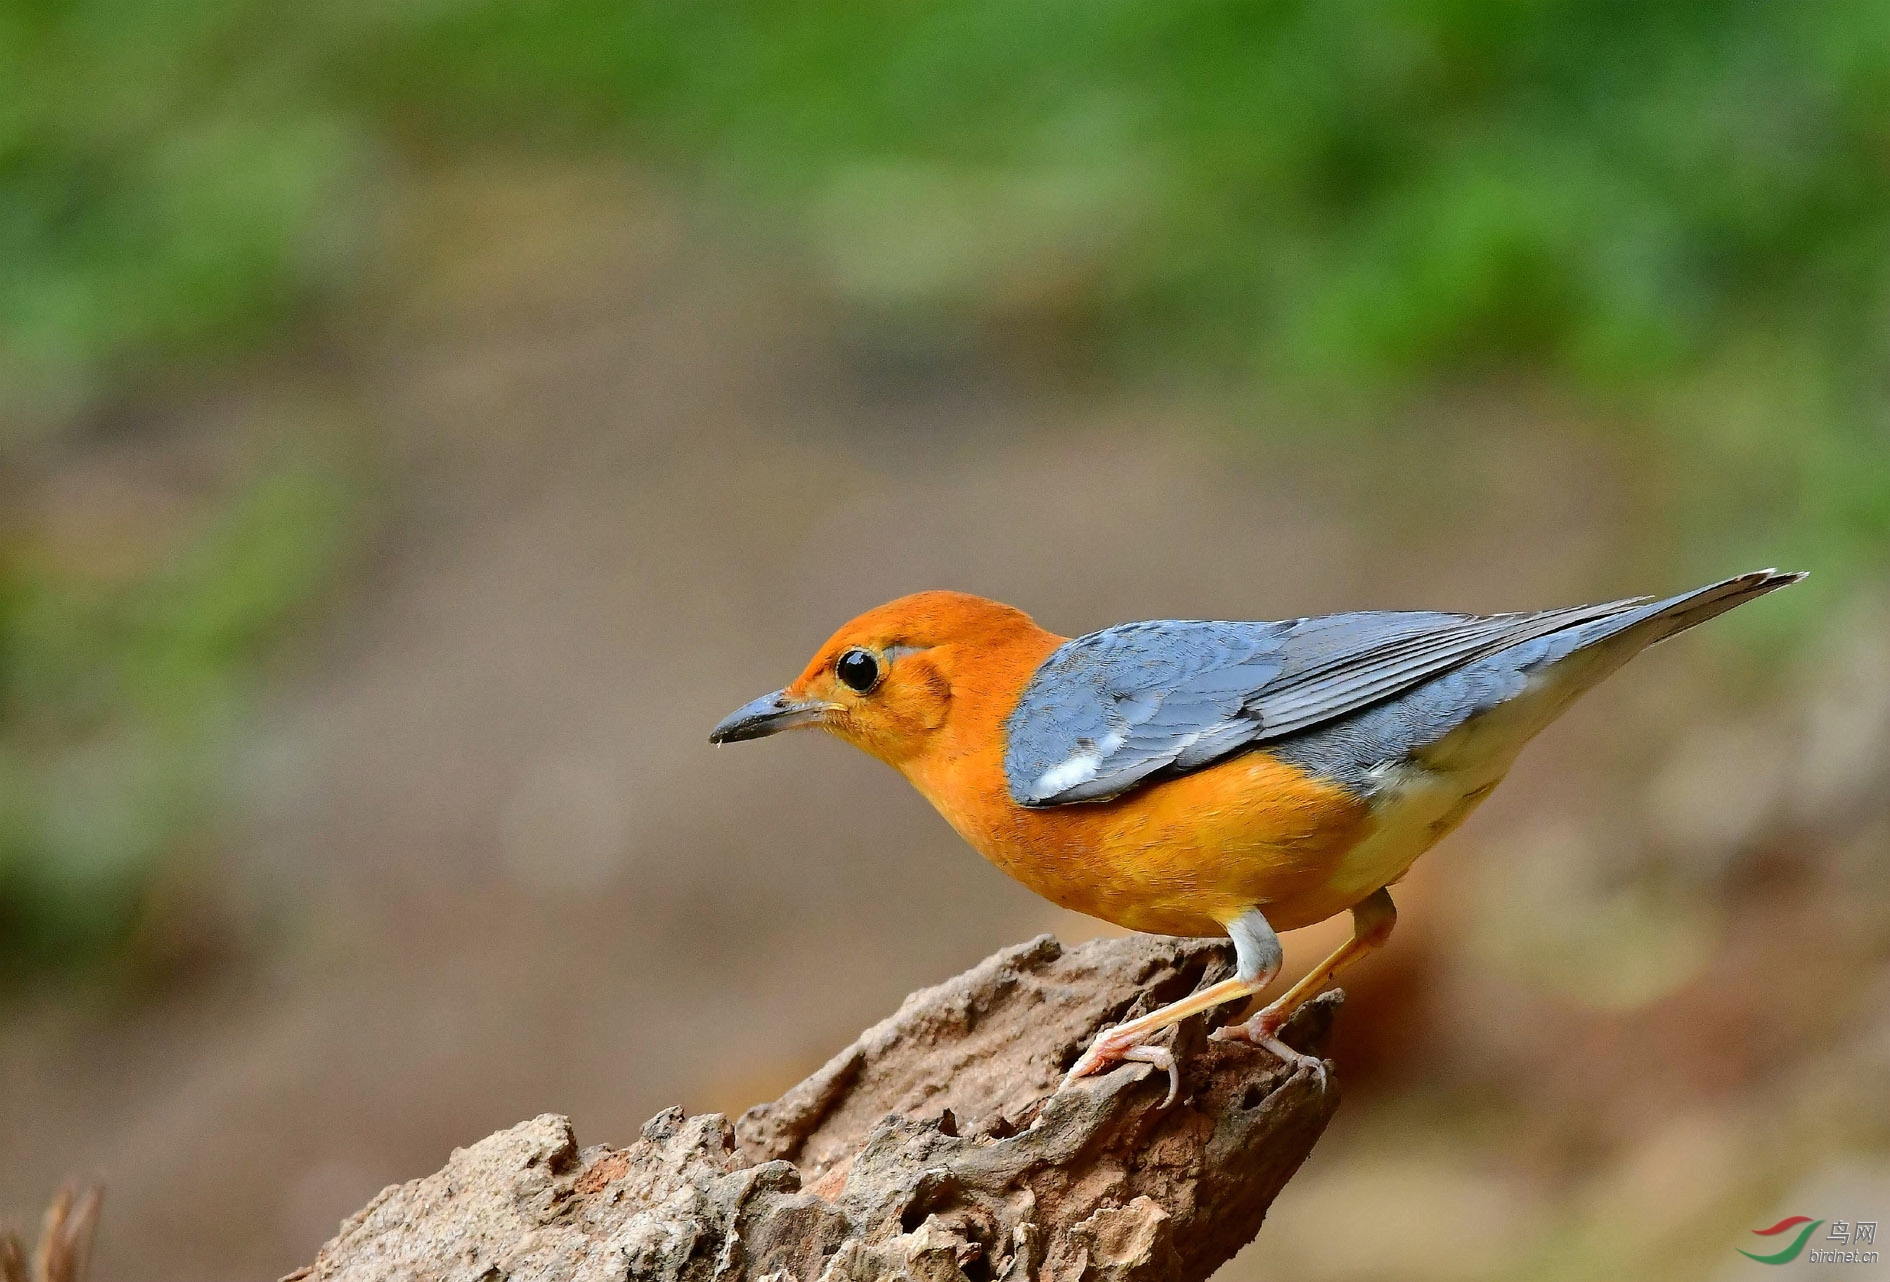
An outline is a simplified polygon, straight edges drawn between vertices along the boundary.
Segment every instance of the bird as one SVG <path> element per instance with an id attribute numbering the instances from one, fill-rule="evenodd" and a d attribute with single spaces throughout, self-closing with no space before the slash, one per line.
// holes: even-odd
<path id="1" fill-rule="evenodd" d="M 924 590 L 867 611 L 835 631 L 791 684 L 739 707 L 709 733 L 717 745 L 817 727 L 898 770 L 969 844 L 1004 872 L 1057 905 L 1139 932 L 1232 940 L 1234 976 L 1101 1032 L 1068 1070 L 1065 1085 L 1125 1060 L 1167 1071 L 1171 1104 L 1181 1082 L 1172 1051 L 1157 1039 L 1180 1020 L 1266 991 L 1282 967 L 1280 934 L 1350 911 L 1353 936 L 1273 1002 L 1212 1035 L 1257 1046 L 1325 1087 L 1325 1061 L 1289 1048 L 1277 1035 L 1296 1009 L 1390 937 L 1397 915 L 1390 891 L 1423 853 L 1458 826 L 1501 782 L 1524 745 L 1592 687 L 1647 647 L 1806 576 L 1768 568 L 1663 599 L 1636 597 L 1583 606 L 1485 615 L 1416 610 L 1362 611 L 1261 622 L 1165 619 L 1126 623 L 1070 639 L 1044 629 L 1022 610 L 961 591 Z"/>

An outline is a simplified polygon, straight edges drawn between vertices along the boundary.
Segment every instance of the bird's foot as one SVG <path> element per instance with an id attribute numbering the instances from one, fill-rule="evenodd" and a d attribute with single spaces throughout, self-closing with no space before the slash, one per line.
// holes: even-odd
<path id="1" fill-rule="evenodd" d="M 1149 1044 L 1141 1039 L 1148 1034 L 1130 1030 L 1125 1025 L 1104 1030 L 1070 1069 L 1062 1085 L 1066 1087 L 1080 1078 L 1098 1073 L 1113 1063 L 1127 1061 L 1147 1063 L 1166 1073 L 1169 1079 L 1168 1092 L 1159 1107 L 1166 1110 L 1178 1096 L 1180 1081 L 1179 1069 L 1172 1050 L 1165 1046 Z"/>
<path id="2" fill-rule="evenodd" d="M 1295 1050 L 1276 1036 L 1292 1012 L 1276 1005 L 1267 1007 L 1243 1023 L 1227 1025 L 1210 1033 L 1211 1040 L 1244 1042 L 1264 1049 L 1293 1069 L 1294 1077 L 1303 1072 L 1311 1075 L 1322 1092 L 1327 1085 L 1327 1067 L 1324 1059 Z"/>

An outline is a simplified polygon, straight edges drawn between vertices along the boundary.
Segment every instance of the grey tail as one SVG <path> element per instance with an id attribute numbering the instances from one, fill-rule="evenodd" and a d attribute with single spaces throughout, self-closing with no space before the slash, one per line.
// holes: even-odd
<path id="1" fill-rule="evenodd" d="M 1632 630 L 1640 631 L 1642 647 L 1655 644 L 1766 594 L 1804 579 L 1807 572 L 1780 572 L 1774 568 L 1746 573 L 1670 598 L 1629 606 L 1618 614 L 1583 626 L 1582 644 L 1587 645 Z"/>

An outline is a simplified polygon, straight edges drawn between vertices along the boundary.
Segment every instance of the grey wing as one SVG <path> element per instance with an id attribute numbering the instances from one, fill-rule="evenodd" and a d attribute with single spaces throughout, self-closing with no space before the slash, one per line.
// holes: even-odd
<path id="1" fill-rule="evenodd" d="M 1188 763 L 1203 764 L 1251 740 L 1256 725 L 1243 709 L 1253 693 L 1277 676 L 1285 660 L 1285 624 L 1165 620 L 1122 625 L 1067 642 L 1052 654 L 1033 676 L 1007 722 L 1006 775 L 1010 793 L 1020 804 L 1037 806 L 1111 798 L 1153 773 Z"/>
<path id="2" fill-rule="evenodd" d="M 1421 612 L 1368 612 L 1268 623 L 1161 621 L 1123 625 L 1066 642 L 1034 674 L 1007 722 L 1006 777 L 1011 797 L 1024 806 L 1109 800 L 1150 777 L 1186 773 L 1248 746 L 1328 722 L 1510 646 L 1629 608 L 1645 598 L 1561 610 L 1487 616 Z"/>

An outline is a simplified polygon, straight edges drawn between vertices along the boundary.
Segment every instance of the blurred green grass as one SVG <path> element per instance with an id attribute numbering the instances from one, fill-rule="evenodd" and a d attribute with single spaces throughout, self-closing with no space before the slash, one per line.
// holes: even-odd
<path id="1" fill-rule="evenodd" d="M 890 332 L 1037 324 L 1076 336 L 1097 364 L 1128 376 L 1191 377 L 1322 408 L 1281 421 L 1357 420 L 1390 431 L 1405 399 L 1491 377 L 1537 380 L 1646 439 L 1682 537 L 1708 572 L 1775 560 L 1844 574 L 1880 566 L 1890 534 L 1890 408 L 1884 368 L 1890 301 L 1890 8 L 1874 3 L 1402 0 L 1398 3 L 1129 2 L 793 5 L 552 0 L 304 7 L 266 0 L 5 0 L 0 18 L 0 459 L 60 433 L 156 371 L 262 343 L 309 307 L 347 296 L 373 251 L 381 204 L 402 173 L 447 156 L 548 148 L 651 166 L 740 210 L 818 266 L 835 292 Z M 107 591 L 57 568 L 10 557 L 0 604 L 7 691 L 0 731 L 0 909 L 7 941 L 74 937 L 67 879 L 110 875 L 132 888 L 202 795 L 217 724 L 270 625 L 318 584 L 341 543 L 296 503 L 233 492 L 221 532 L 177 569 Z M 67 770 L 120 772 L 84 795 L 117 797 L 145 818 L 61 800 Z M 264 590 L 256 566 L 281 555 L 296 567 Z M 44 746 L 97 741 L 145 746 L 72 754 Z"/>
<path id="2" fill-rule="evenodd" d="M 334 471 L 292 466 L 265 473 L 149 550 L 134 550 L 135 566 L 101 568 L 20 539 L 0 548 L 0 978 L 113 962 L 139 925 L 159 872 L 213 826 L 221 784 L 232 771 L 230 728 L 244 710 L 257 662 L 280 631 L 330 582 L 347 549 L 358 494 Z"/>
<path id="3" fill-rule="evenodd" d="M 1105 368 L 1260 387 L 1310 408 L 1278 421 L 1392 427 L 1408 397 L 1493 376 L 1539 379 L 1602 416 L 1654 437 L 1684 526 L 1717 553 L 1820 560 L 1842 572 L 1879 559 L 1890 531 L 1890 405 L 1883 392 L 1890 272 L 1890 12 L 1879 4 L 1406 0 L 1402 3 L 1249 3 L 672 5 L 573 0 L 554 4 L 468 3 L 384 30 L 374 54 L 350 60 L 350 82 L 378 112 L 399 112 L 414 134 L 464 147 L 498 136 L 617 147 L 658 161 L 790 228 L 842 296 L 891 326 L 1033 318 L 1079 334 Z"/>
<path id="4" fill-rule="evenodd" d="M 306 290 L 343 287 L 384 162 L 513 141 L 626 152 L 706 182 L 793 225 L 862 304 L 983 307 L 1030 301 L 1081 309 L 1117 361 L 1208 362 L 1277 379 L 1400 382 L 1515 365 L 1604 390 L 1660 382 L 1756 343 L 1870 383 L 1890 300 L 1890 12 L 1873 3 L 1605 3 L 1414 0 L 1388 6 L 1350 3 L 683 5 L 575 0 L 302 10 L 258 0 L 15 1 L 0 12 L 0 67 L 16 90 L 0 123 L 0 253 L 11 388 L 102 387 L 113 373 L 207 343 L 252 338 Z"/>

